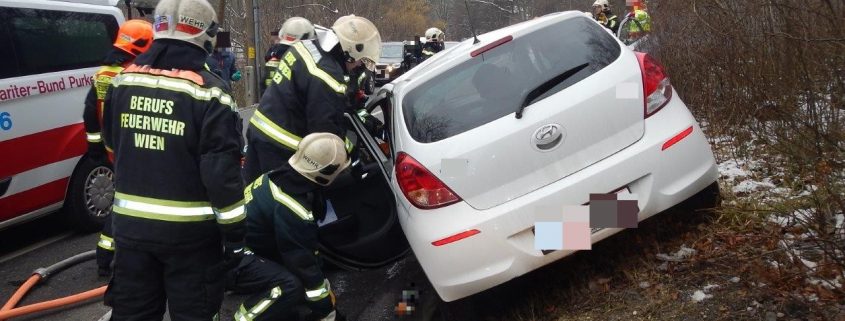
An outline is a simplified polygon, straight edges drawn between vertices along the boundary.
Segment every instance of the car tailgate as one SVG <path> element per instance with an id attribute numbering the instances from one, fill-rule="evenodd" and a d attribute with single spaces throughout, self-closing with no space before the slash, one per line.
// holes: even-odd
<path id="1" fill-rule="evenodd" d="M 431 86 L 421 86 L 405 98 L 405 118 L 412 136 L 425 144 L 420 147 L 425 155 L 416 156 L 459 196 L 476 209 L 487 209 L 506 202 L 566 177 L 611 155 L 638 141 L 644 134 L 642 80 L 638 62 L 633 52 L 624 49 L 604 30 L 592 28 L 593 22 L 567 22 L 563 20 L 521 35 L 516 34 L 511 42 L 484 54 L 482 60 L 468 61 L 443 78 L 430 80 Z M 585 30 L 581 37 L 571 34 L 559 35 L 561 28 Z M 527 100 L 527 106 L 521 119 L 513 114 Z M 427 103 L 426 97 L 443 97 L 434 103 Z"/>

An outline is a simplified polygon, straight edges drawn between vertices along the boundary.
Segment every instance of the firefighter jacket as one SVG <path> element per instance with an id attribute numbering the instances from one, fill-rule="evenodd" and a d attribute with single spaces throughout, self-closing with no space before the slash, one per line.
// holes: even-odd
<path id="1" fill-rule="evenodd" d="M 105 101 L 103 135 L 107 149 L 112 150 L 115 156 L 114 236 L 118 245 L 153 250 L 187 250 L 221 243 L 221 229 L 228 242 L 242 241 L 244 233 L 244 217 L 243 185 L 239 167 L 242 147 L 241 122 L 235 104 L 222 79 L 203 68 L 206 53 L 198 47 L 175 40 L 164 39 L 155 41 L 151 48 L 113 80 Z"/>
<path id="2" fill-rule="evenodd" d="M 265 63 L 264 72 L 265 78 L 261 89 L 262 93 L 272 84 L 272 80 L 275 75 L 278 68 L 283 55 L 291 47 L 284 44 L 275 44 L 269 49 L 265 55 Z"/>
<path id="3" fill-rule="evenodd" d="M 363 65 L 351 70 L 348 83 L 347 94 L 348 103 L 350 110 L 356 111 L 364 108 L 364 106 L 368 96 L 373 94 L 375 90 L 374 77 L 375 79 L 373 72 L 368 69 Z"/>
<path id="4" fill-rule="evenodd" d="M 640 9 L 636 9 L 633 13 L 628 14 L 634 18 L 632 22 L 628 24 L 629 33 L 650 32 L 651 30 L 651 18 L 649 14 L 645 11 Z"/>
<path id="5" fill-rule="evenodd" d="M 431 42 L 427 42 L 423 45 L 422 56 L 423 60 L 424 60 L 443 50 L 443 44 L 439 42 L 433 41 Z"/>
<path id="6" fill-rule="evenodd" d="M 113 47 L 112 50 L 108 53 L 103 66 L 93 75 L 93 85 L 86 96 L 83 114 L 83 119 L 89 148 L 88 149 L 90 155 L 97 156 L 104 156 L 104 148 L 102 142 L 101 131 L 102 123 L 103 101 L 113 78 L 132 62 L 134 56 Z"/>
<path id="7" fill-rule="evenodd" d="M 256 139 L 266 143 L 280 159 L 287 160 L 294 154 L 302 137 L 314 132 L 326 132 L 345 137 L 346 129 L 343 113 L 347 107 L 345 75 L 346 71 L 339 45 L 335 46 L 330 52 L 323 51 L 315 40 L 304 40 L 295 44 L 284 54 L 270 86 L 262 97 L 258 107 L 250 120 L 250 127 L 247 133 L 250 142 Z M 292 193 L 303 194 L 314 190 L 317 186 L 301 176 L 295 184 L 291 184 L 286 188 Z M 262 173 L 277 170 L 281 172 L 293 171 L 285 161 L 281 168 L 261 168 Z M 351 151 L 352 143 L 347 139 L 347 151 Z"/>
<path id="8" fill-rule="evenodd" d="M 599 23 L 610 30 L 615 36 L 618 30 L 619 24 L 618 17 L 612 13 L 609 9 L 605 9 L 599 15 L 596 19 Z"/>

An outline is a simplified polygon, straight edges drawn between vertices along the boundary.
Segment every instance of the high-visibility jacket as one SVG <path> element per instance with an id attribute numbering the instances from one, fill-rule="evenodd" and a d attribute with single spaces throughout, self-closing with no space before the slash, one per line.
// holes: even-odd
<path id="1" fill-rule="evenodd" d="M 247 135 L 250 142 L 256 139 L 267 143 L 265 148 L 273 148 L 272 153 L 285 161 L 294 154 L 302 137 L 314 132 L 326 132 L 345 137 L 346 129 L 346 122 L 343 115 L 347 107 L 347 86 L 342 55 L 338 46 L 329 52 L 324 51 L 315 40 L 304 40 L 293 45 L 284 55 L 270 86 L 263 95 L 257 109 L 251 118 Z M 303 178 L 301 184 L 289 187 L 293 193 L 303 193 L 313 189 L 310 182 Z M 261 172 L 265 173 L 278 168 L 260 168 Z M 347 138 L 347 151 L 351 150 L 351 143 Z M 292 170 L 284 161 L 284 171 Z M 246 162 L 250 163 L 249 154 Z"/>
<path id="2" fill-rule="evenodd" d="M 649 14 L 643 10 L 639 9 L 634 11 L 633 21 L 628 24 L 629 32 L 633 33 L 642 32 L 651 32 L 651 18 Z M 639 28 L 642 27 L 642 30 Z"/>
<path id="3" fill-rule="evenodd" d="M 93 75 L 93 84 L 86 97 L 83 115 L 83 120 L 86 132 L 86 138 L 89 144 L 89 151 L 96 152 L 101 152 L 103 149 L 101 131 L 103 121 L 102 117 L 103 105 L 107 90 L 113 78 L 129 65 L 134 57 L 120 50 L 113 49 L 107 56 L 106 63 Z"/>
<path id="4" fill-rule="evenodd" d="M 235 103 L 222 79 L 203 68 L 206 53 L 201 49 L 186 43 L 166 39 L 155 41 L 151 48 L 114 79 L 105 100 L 103 136 L 106 147 L 115 154 L 115 192 L 113 208 L 114 237 L 118 245 L 152 250 L 189 249 L 221 243 L 221 230 L 228 241 L 236 242 L 242 240 L 244 234 L 243 221 L 245 217 L 240 162 L 242 146 L 241 123 Z"/>

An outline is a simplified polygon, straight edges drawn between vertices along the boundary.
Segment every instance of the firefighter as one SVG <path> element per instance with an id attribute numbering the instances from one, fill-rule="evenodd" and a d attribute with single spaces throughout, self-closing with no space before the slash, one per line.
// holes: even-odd
<path id="1" fill-rule="evenodd" d="M 425 33 L 426 42 L 423 46 L 422 55 L 422 60 L 426 60 L 426 59 L 443 50 L 444 48 L 445 35 L 440 29 L 432 27 L 428 29 Z"/>
<path id="2" fill-rule="evenodd" d="M 230 289 L 239 293 L 252 293 L 240 306 L 235 315 L 235 320 L 297 320 L 303 316 L 298 308 L 307 307 L 310 313 L 305 316 L 305 320 L 343 320 L 335 308 L 335 298 L 329 282 L 321 271 L 321 262 L 318 252 L 317 220 L 321 219 L 319 210 L 312 208 L 313 193 L 318 187 L 330 185 L 336 176 L 350 165 L 344 141 L 334 133 L 311 133 L 299 142 L 297 152 L 286 162 L 291 170 L 270 173 L 262 176 L 246 186 L 244 193 L 247 206 L 247 226 L 246 245 L 250 252 L 229 275 Z M 302 181 L 311 186 L 312 192 L 294 192 Z"/>
<path id="3" fill-rule="evenodd" d="M 350 108 L 353 110 L 359 110 L 363 108 L 368 96 L 373 94 L 375 90 L 374 77 L 373 72 L 368 69 L 363 65 L 355 68 L 350 72 L 348 84 L 348 97 Z"/>
<path id="4" fill-rule="evenodd" d="M 628 33 L 629 37 L 633 39 L 637 39 L 641 37 L 645 34 L 651 31 L 651 18 L 649 14 L 644 10 L 639 8 L 628 14 L 632 21 L 628 25 Z"/>
<path id="5" fill-rule="evenodd" d="M 271 85 L 262 97 L 259 106 L 251 118 L 247 134 L 248 144 L 244 169 L 245 180 L 250 183 L 261 175 L 284 165 L 286 159 L 293 155 L 302 136 L 315 132 L 329 132 L 344 138 L 346 130 L 343 114 L 347 109 L 347 85 L 345 80 L 350 71 L 361 65 L 372 71 L 380 55 L 381 39 L 376 27 L 368 19 L 351 15 L 339 18 L 330 30 L 319 39 L 301 41 L 293 45 L 284 55 Z M 300 187 L 288 187 L 295 193 L 307 192 L 310 185 L 303 181 Z M 347 138 L 347 148 L 351 151 L 352 143 Z"/>
<path id="6" fill-rule="evenodd" d="M 596 0 L 592 6 L 594 16 L 597 21 L 605 27 L 612 31 L 613 34 L 616 35 L 619 25 L 618 17 L 612 13 L 608 0 Z"/>
<path id="7" fill-rule="evenodd" d="M 105 303 L 112 307 L 112 320 L 161 320 L 167 306 L 172 320 L 216 320 L 223 297 L 225 270 L 239 262 L 243 246 L 245 210 L 243 198 L 243 184 L 238 170 L 241 156 L 240 120 L 234 101 L 227 92 L 224 81 L 204 68 L 205 57 L 213 50 L 218 27 L 214 8 L 205 0 L 161 0 L 156 7 L 153 27 L 155 39 L 150 49 L 114 79 L 105 99 L 103 135 L 106 148 L 113 152 L 115 161 L 114 233 L 116 246 L 112 277 L 105 295 Z"/>
<path id="8" fill-rule="evenodd" d="M 286 20 L 283 24 L 278 33 L 279 42 L 271 47 L 265 55 L 265 80 L 261 89 L 262 93 L 272 84 L 272 80 L 278 68 L 283 55 L 293 44 L 301 40 L 306 40 L 315 38 L 315 29 L 312 23 L 307 19 L 300 17 L 293 17 Z"/>
<path id="9" fill-rule="evenodd" d="M 102 142 L 101 132 L 102 122 L 102 105 L 108 88 L 113 78 L 134 61 L 136 56 L 144 52 L 152 45 L 153 39 L 152 25 L 148 22 L 143 20 L 129 20 L 120 27 L 115 41 L 112 48 L 107 54 L 103 65 L 93 76 L 94 83 L 86 98 L 83 116 L 88 144 L 88 150 L 87 155 L 101 163 L 107 163 L 107 154 Z M 107 215 L 96 249 L 96 259 L 98 267 L 98 275 L 107 276 L 110 272 L 110 266 L 114 252 L 114 242 L 111 231 L 111 215 Z"/>

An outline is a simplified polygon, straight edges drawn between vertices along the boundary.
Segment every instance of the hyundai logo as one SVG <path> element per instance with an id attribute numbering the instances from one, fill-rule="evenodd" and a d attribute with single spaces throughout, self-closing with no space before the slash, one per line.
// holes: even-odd
<path id="1" fill-rule="evenodd" d="M 550 151 L 560 145 L 564 137 L 564 132 L 562 127 L 557 124 L 546 124 L 535 130 L 532 136 L 532 143 L 539 151 Z"/>

